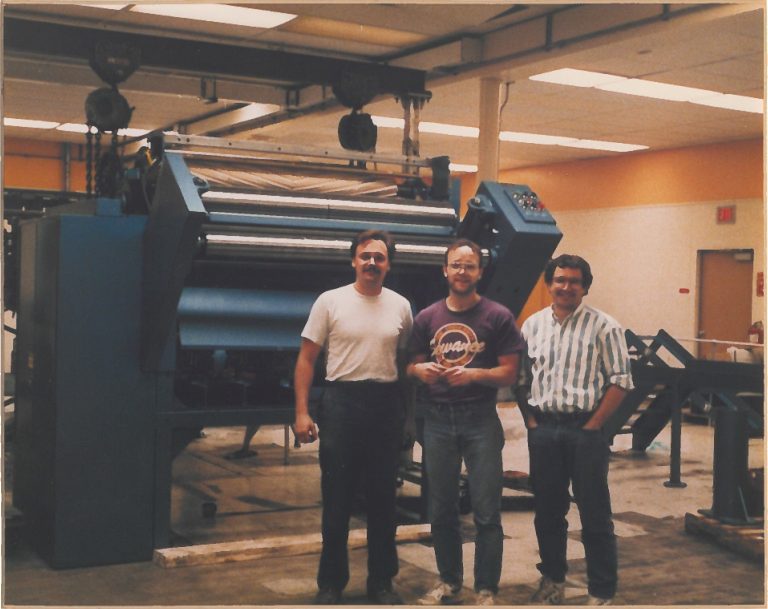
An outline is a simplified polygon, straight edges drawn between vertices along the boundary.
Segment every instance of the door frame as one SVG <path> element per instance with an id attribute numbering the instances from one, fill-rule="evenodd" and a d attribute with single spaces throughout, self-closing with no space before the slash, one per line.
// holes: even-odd
<path id="1" fill-rule="evenodd" d="M 751 256 L 751 262 L 752 266 L 750 288 L 750 298 L 754 284 L 754 275 L 755 269 L 754 265 L 756 253 L 754 248 L 707 248 L 696 250 L 696 291 L 695 314 L 695 324 L 694 328 L 695 338 L 699 340 L 701 331 L 702 285 L 702 277 L 703 267 L 702 260 L 705 254 L 713 253 L 748 254 Z M 702 344 L 696 341 L 694 350 L 694 357 L 700 358 L 702 351 Z M 750 310 L 752 312 L 752 303 L 750 299 Z"/>

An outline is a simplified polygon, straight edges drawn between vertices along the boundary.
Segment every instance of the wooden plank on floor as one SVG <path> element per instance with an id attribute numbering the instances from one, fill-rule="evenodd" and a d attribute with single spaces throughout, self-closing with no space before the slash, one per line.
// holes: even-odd
<path id="1" fill-rule="evenodd" d="M 685 532 L 700 534 L 711 538 L 721 545 L 733 550 L 742 555 L 754 560 L 762 561 L 764 554 L 764 530 L 762 520 L 757 526 L 735 525 L 725 524 L 716 519 L 707 517 L 700 514 L 686 513 L 685 518 Z"/>
<path id="2" fill-rule="evenodd" d="M 321 552 L 322 538 L 320 533 L 277 537 L 171 548 L 155 549 L 153 561 L 164 568 L 251 560 L 272 556 L 289 556 Z M 397 526 L 396 543 L 425 541 L 431 538 L 430 525 L 426 524 Z M 350 530 L 348 545 L 350 549 L 367 546 L 366 530 L 362 529 Z"/>

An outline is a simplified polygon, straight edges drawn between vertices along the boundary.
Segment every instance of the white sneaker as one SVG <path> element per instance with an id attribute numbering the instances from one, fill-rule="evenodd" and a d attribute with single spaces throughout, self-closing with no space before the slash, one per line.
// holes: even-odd
<path id="1" fill-rule="evenodd" d="M 454 587 L 447 583 L 441 581 L 429 592 L 423 596 L 417 601 L 419 605 L 451 605 L 462 603 L 461 595 L 462 589 L 459 587 Z"/>
<path id="2" fill-rule="evenodd" d="M 540 581 L 538 590 L 531 597 L 529 604 L 554 605 L 558 605 L 563 604 L 565 595 L 565 582 L 555 582 L 546 576 L 543 576 Z"/>
<path id="3" fill-rule="evenodd" d="M 489 590 L 484 589 L 477 592 L 474 604 L 478 606 L 490 606 L 495 605 L 495 594 Z"/>
<path id="4" fill-rule="evenodd" d="M 603 598 L 597 597 L 589 594 L 585 605 L 591 606 L 604 605 L 608 605 L 612 604 L 612 598 Z"/>

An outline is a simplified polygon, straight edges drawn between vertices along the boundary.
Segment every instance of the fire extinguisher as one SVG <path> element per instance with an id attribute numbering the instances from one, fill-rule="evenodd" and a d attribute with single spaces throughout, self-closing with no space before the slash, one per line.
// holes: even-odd
<path id="1" fill-rule="evenodd" d="M 748 331 L 748 342 L 753 343 L 759 344 L 763 344 L 764 340 L 764 327 L 762 321 L 755 321 L 750 327 Z"/>

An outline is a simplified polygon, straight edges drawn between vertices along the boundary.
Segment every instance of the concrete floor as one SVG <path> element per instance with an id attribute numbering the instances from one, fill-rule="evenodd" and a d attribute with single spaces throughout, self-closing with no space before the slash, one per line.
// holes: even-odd
<path id="1" fill-rule="evenodd" d="M 764 565 L 747 559 L 704 538 L 684 532 L 684 513 L 712 507 L 712 472 L 713 428 L 699 424 L 684 424 L 682 444 L 682 478 L 686 488 L 667 488 L 663 484 L 669 477 L 670 438 L 668 427 L 642 456 L 630 456 L 630 436 L 618 436 L 614 443 L 610 477 L 617 534 L 619 538 L 620 581 L 616 605 L 765 605 Z M 316 445 L 290 449 L 288 466 L 283 463 L 283 428 L 267 427 L 259 431 L 252 444 L 259 455 L 238 461 L 225 458 L 242 442 L 242 428 L 209 428 L 178 457 L 174 465 L 173 530 L 181 538 L 195 544 L 320 532 L 319 471 Z M 311 603 L 315 592 L 316 554 L 193 567 L 164 568 L 151 562 L 57 571 L 48 567 L 27 545 L 23 532 L 23 517 L 14 511 L 6 494 L 5 559 L 3 585 L 4 605 L 299 605 Z M 536 543 L 527 495 L 505 489 L 504 514 L 505 550 L 499 602 L 509 605 L 525 604 L 538 580 Z M 399 546 L 400 572 L 394 584 L 407 602 L 413 602 L 436 581 L 433 550 L 428 544 L 410 543 Z M 582 604 L 586 598 L 585 565 L 576 506 L 570 512 L 569 574 L 567 581 L 567 604 Z M 525 432 L 516 408 L 500 408 L 506 436 L 504 469 L 528 472 Z M 347 604 L 365 604 L 365 548 L 350 551 L 352 578 L 344 596 Z M 467 516 L 465 549 L 466 587 L 472 589 L 472 516 Z M 749 455 L 750 467 L 764 466 L 763 439 L 751 439 Z M 411 505 L 419 488 L 406 482 L 400 492 Z M 216 502 L 216 517 L 203 517 L 202 504 Z M 365 527 L 361 518 L 353 518 L 352 528 Z"/>

